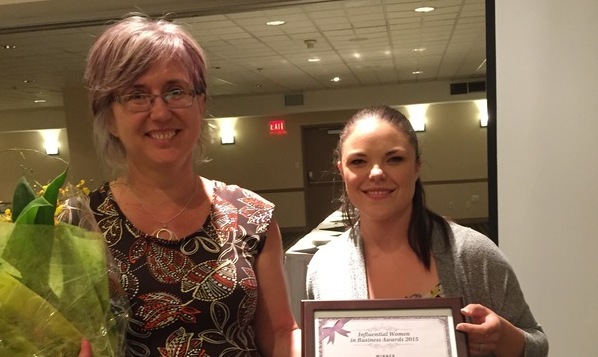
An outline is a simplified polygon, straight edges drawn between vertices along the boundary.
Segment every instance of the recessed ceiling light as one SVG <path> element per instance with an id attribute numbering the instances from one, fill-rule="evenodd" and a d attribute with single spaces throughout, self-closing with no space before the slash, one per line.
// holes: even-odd
<path id="1" fill-rule="evenodd" d="M 270 21 L 266 22 L 266 25 L 271 26 L 279 26 L 284 24 L 287 22 L 280 20 L 273 20 L 275 21 Z"/>
<path id="2" fill-rule="evenodd" d="M 36 103 L 46 103 L 46 100 L 44 99 L 39 99 L 34 101 Z"/>
<path id="3" fill-rule="evenodd" d="M 1 45 L 3 49 L 16 49 L 16 45 L 11 45 L 7 44 L 5 45 Z"/>
<path id="4" fill-rule="evenodd" d="M 310 58 L 309 57 L 308 62 L 317 62 L 321 61 L 321 59 L 316 57 L 312 57 L 314 58 Z"/>
<path id="5" fill-rule="evenodd" d="M 341 78 L 337 76 L 337 77 L 332 78 L 330 81 L 334 82 L 338 82 L 342 79 Z"/>
<path id="6" fill-rule="evenodd" d="M 435 8 L 434 7 L 424 6 L 425 7 L 420 7 L 415 9 L 414 11 L 417 12 L 425 13 L 430 12 L 435 10 Z"/>
<path id="7" fill-rule="evenodd" d="M 412 74 L 414 75 L 423 74 L 423 71 L 419 70 L 415 71 L 413 71 Z"/>
<path id="8" fill-rule="evenodd" d="M 23 80 L 23 83 L 31 84 L 32 83 L 36 83 L 36 81 L 34 80 L 29 80 L 25 79 L 27 80 Z"/>
<path id="9" fill-rule="evenodd" d="M 357 37 L 353 37 L 355 38 L 351 38 L 348 40 L 352 42 L 356 42 L 367 41 L 368 39 L 369 38 Z"/>
<path id="10" fill-rule="evenodd" d="M 423 52 L 427 50 L 427 48 L 423 47 L 418 47 L 420 48 L 415 48 L 411 51 L 416 52 Z"/>

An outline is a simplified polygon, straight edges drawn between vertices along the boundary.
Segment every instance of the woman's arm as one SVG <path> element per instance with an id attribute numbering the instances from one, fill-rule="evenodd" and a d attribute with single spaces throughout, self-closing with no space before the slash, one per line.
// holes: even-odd
<path id="1" fill-rule="evenodd" d="M 458 278 L 458 289 L 453 286 L 453 293 L 462 294 L 465 304 L 470 304 L 464 314 L 471 317 L 469 322 L 482 329 L 487 327 L 482 320 L 493 323 L 500 331 L 501 341 L 505 340 L 514 342 L 515 353 L 510 352 L 508 356 L 517 356 L 520 338 L 523 351 L 519 354 L 528 357 L 546 357 L 548 353 L 548 339 L 533 315 L 524 295 L 514 270 L 501 250 L 489 239 L 479 233 L 464 227 L 452 225 L 455 239 L 453 243 L 452 253 L 455 264 L 453 270 L 450 274 Z M 487 349 L 482 339 L 476 347 L 470 342 L 471 350 Z M 499 356 L 506 351 L 497 339 L 497 348 L 494 353 Z M 473 331 L 469 331 L 468 336 L 475 342 L 472 335 Z M 481 309 L 472 308 L 476 304 L 482 305 Z"/>
<path id="2" fill-rule="evenodd" d="M 283 255 L 281 235 L 277 223 L 273 220 L 268 230 L 265 245 L 255 262 L 255 269 L 258 285 L 258 304 L 254 323 L 256 330 L 257 342 L 260 352 L 267 357 L 299 357 L 301 348 L 301 335 L 289 306 L 289 300 L 283 270 Z"/>

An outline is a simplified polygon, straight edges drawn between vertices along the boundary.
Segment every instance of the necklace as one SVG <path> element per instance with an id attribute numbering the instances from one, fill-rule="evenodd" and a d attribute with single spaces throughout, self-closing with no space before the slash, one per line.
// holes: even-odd
<path id="1" fill-rule="evenodd" d="M 196 182 L 194 186 L 194 190 L 192 194 L 183 207 L 180 211 L 169 219 L 165 221 L 158 219 L 153 213 L 143 202 L 132 189 L 128 183 L 123 183 L 131 193 L 134 198 L 139 205 L 156 221 L 161 225 L 161 227 L 153 231 L 151 235 L 159 238 L 171 241 L 179 241 L 179 236 L 175 232 L 168 228 L 168 224 L 174 220 L 182 214 L 188 207 L 193 200 L 196 195 L 198 186 L 199 186 L 198 181 L 199 180 L 196 176 Z"/>

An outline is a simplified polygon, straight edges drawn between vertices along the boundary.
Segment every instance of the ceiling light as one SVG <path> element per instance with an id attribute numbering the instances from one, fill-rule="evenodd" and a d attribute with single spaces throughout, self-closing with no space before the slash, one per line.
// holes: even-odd
<path id="1" fill-rule="evenodd" d="M 368 39 L 369 38 L 357 37 L 353 37 L 355 38 L 350 38 L 349 41 L 354 42 L 367 41 Z"/>
<path id="2" fill-rule="evenodd" d="M 2 45 L 2 48 L 5 49 L 16 49 L 16 45 L 11 45 L 5 44 L 7 45 Z"/>
<path id="3" fill-rule="evenodd" d="M 46 103 L 46 100 L 44 99 L 39 99 L 34 101 L 36 103 Z"/>
<path id="4" fill-rule="evenodd" d="M 332 78 L 330 81 L 334 82 L 338 82 L 342 79 L 341 78 L 337 76 L 337 77 Z"/>
<path id="5" fill-rule="evenodd" d="M 271 26 L 279 26 L 284 24 L 287 22 L 280 20 L 273 20 L 275 21 L 270 21 L 266 22 L 266 25 Z"/>
<path id="6" fill-rule="evenodd" d="M 434 7 L 424 6 L 425 7 L 420 7 L 415 9 L 414 11 L 416 12 L 425 13 L 430 12 L 435 10 L 435 8 Z"/>
<path id="7" fill-rule="evenodd" d="M 425 47 L 418 47 L 420 48 L 416 48 L 411 51 L 415 52 L 423 52 L 427 50 Z"/>
<path id="8" fill-rule="evenodd" d="M 415 71 L 413 71 L 412 74 L 414 75 L 423 74 L 423 71 L 419 70 Z"/>
<path id="9" fill-rule="evenodd" d="M 308 62 L 317 62 L 321 61 L 321 59 L 316 57 L 312 57 L 314 58 L 310 58 L 309 57 Z"/>
<path id="10" fill-rule="evenodd" d="M 24 83 L 28 84 L 35 83 L 37 82 L 34 80 L 29 80 L 25 79 L 27 80 L 23 80 L 23 84 Z"/>

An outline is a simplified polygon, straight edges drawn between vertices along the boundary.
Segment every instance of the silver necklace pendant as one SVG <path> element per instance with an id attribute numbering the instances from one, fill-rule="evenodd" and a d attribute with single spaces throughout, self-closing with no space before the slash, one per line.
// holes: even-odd
<path id="1" fill-rule="evenodd" d="M 179 239 L 178 235 L 174 232 L 166 227 L 163 227 L 156 230 L 152 233 L 152 236 L 165 240 L 172 241 L 178 241 Z"/>
<path id="2" fill-rule="evenodd" d="M 176 214 L 172 217 L 166 221 L 162 221 L 156 217 L 152 211 L 148 208 L 146 206 L 141 199 L 137 196 L 128 183 L 124 183 L 128 190 L 136 201 L 153 219 L 159 223 L 162 227 L 155 230 L 152 234 L 152 236 L 165 240 L 174 241 L 179 241 L 179 236 L 175 232 L 167 228 L 168 224 L 173 221 L 177 218 L 184 212 L 185 212 L 195 197 L 198 191 L 198 187 L 200 182 L 200 179 L 197 175 L 193 193 L 189 198 L 181 210 Z"/>

